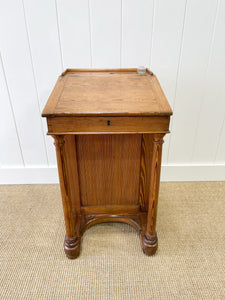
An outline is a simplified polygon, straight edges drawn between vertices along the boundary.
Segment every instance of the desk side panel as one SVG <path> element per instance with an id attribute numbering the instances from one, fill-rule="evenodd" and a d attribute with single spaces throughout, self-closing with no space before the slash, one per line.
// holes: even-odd
<path id="1" fill-rule="evenodd" d="M 80 187 L 81 206 L 96 206 L 119 205 L 138 205 L 139 195 L 140 162 L 141 156 L 141 135 L 137 134 L 133 135 L 82 135 L 76 136 L 77 156 Z"/>

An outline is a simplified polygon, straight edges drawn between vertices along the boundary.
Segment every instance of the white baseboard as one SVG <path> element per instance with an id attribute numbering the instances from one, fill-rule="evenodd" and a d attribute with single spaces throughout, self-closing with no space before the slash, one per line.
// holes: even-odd
<path id="1" fill-rule="evenodd" d="M 225 164 L 209 165 L 177 165 L 163 165 L 161 175 L 161 181 L 225 181 Z M 54 184 L 59 182 L 58 177 L 57 166 L 47 167 L 49 166 L 38 167 L 32 166 L 34 167 L 8 167 L 0 168 L 0 184 Z"/>
<path id="2" fill-rule="evenodd" d="M 16 167 L 4 168 L 0 168 L 0 184 L 52 184 L 59 183 L 58 176 L 57 167 L 55 166 L 51 167 L 47 166 L 39 167 L 33 166 L 31 167 Z"/>
<path id="3" fill-rule="evenodd" d="M 175 165 L 169 164 L 171 165 L 166 165 L 162 166 L 161 177 L 161 181 L 225 181 L 225 164 L 203 165 L 183 165 L 173 164 Z"/>

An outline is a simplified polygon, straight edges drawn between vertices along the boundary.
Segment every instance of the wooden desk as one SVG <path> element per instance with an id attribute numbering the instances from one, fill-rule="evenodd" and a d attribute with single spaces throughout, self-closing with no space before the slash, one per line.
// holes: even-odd
<path id="1" fill-rule="evenodd" d="M 155 253 L 158 243 L 156 229 L 156 222 L 161 163 L 162 144 L 164 135 L 169 132 L 169 123 L 172 112 L 158 81 L 155 75 L 147 69 L 142 73 L 135 69 L 101 70 L 82 70 L 68 69 L 60 76 L 48 101 L 43 111 L 42 116 L 47 118 L 48 134 L 54 137 L 55 143 L 66 230 L 64 247 L 67 257 L 75 258 L 79 255 L 82 235 L 86 229 L 95 224 L 103 222 L 123 222 L 131 225 L 140 232 L 142 248 L 145 254 L 150 255 Z"/>

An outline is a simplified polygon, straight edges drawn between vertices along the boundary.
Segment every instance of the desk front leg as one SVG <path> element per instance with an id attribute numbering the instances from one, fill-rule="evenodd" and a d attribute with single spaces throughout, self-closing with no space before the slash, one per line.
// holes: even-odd
<path id="1" fill-rule="evenodd" d="M 65 252 L 68 258 L 75 258 L 79 255 L 80 251 L 80 245 L 81 241 L 80 232 L 80 196 L 78 174 L 77 161 L 76 150 L 75 135 L 54 135 L 56 149 L 58 169 L 63 208 L 66 231 L 64 246 Z"/>
<path id="2" fill-rule="evenodd" d="M 152 255 L 156 252 L 158 244 L 158 240 L 156 230 L 156 222 L 157 214 L 158 198 L 160 178 L 161 165 L 162 147 L 164 134 L 154 134 L 152 142 L 152 157 L 150 177 L 149 190 L 149 198 L 148 205 L 147 220 L 142 232 L 142 246 L 143 252 L 147 255 Z"/>

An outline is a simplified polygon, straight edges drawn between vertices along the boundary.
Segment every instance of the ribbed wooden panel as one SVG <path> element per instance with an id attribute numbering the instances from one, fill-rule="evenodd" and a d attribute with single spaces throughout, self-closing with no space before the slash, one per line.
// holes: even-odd
<path id="1" fill-rule="evenodd" d="M 138 203 L 139 188 L 141 145 L 141 135 L 87 135 L 76 137 L 78 168 L 80 183 L 81 204 L 85 206 L 92 205 L 118 205 L 116 204 L 127 205 L 127 204 L 134 205 Z"/>

